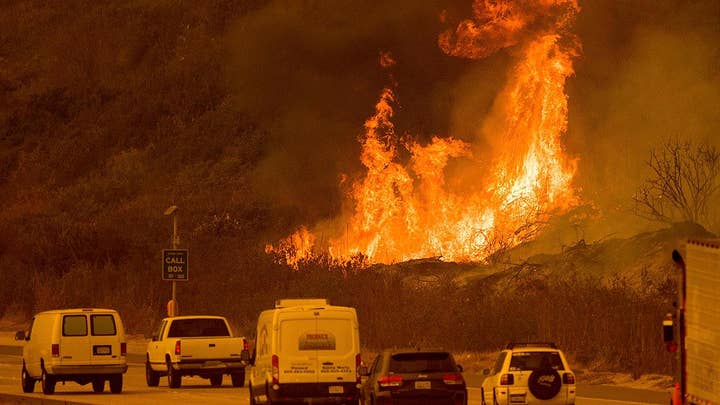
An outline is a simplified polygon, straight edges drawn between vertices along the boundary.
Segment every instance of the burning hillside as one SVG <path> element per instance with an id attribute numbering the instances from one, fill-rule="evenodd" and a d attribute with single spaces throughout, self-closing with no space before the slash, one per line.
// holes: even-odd
<path id="1" fill-rule="evenodd" d="M 350 184 L 340 183 L 347 196 L 344 215 L 308 230 L 305 226 L 266 250 L 290 264 L 316 254 L 329 253 L 334 259 L 345 260 L 357 254 L 366 255 L 370 261 L 387 263 L 437 255 L 451 261 L 481 261 L 498 249 L 514 246 L 535 236 L 549 216 L 567 209 L 578 201 L 572 183 L 576 163 L 564 153 L 561 139 L 567 128 L 567 97 L 564 90 L 566 78 L 573 74 L 572 61 L 579 53 L 579 43 L 569 30 L 579 7 L 574 0 L 531 2 L 494 2 L 477 0 L 473 8 L 473 19 L 460 22 L 456 29 L 441 33 L 437 44 L 449 56 L 478 59 L 504 48 L 510 48 L 515 60 L 489 117 L 479 118 L 483 140 L 491 149 L 485 151 L 478 145 L 451 137 L 434 136 L 429 143 L 421 144 L 409 136 L 399 136 L 394 132 L 393 115 L 395 92 L 390 86 L 382 90 L 373 115 L 365 121 L 360 159 L 365 169 L 362 177 Z M 454 171 L 452 178 L 445 172 L 451 160 L 463 170 Z M 391 58 L 383 53 L 380 65 L 391 69 Z"/>

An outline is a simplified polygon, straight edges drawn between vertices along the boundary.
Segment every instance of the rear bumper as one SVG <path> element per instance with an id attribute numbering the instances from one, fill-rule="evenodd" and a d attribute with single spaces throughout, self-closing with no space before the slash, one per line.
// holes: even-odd
<path id="1" fill-rule="evenodd" d="M 442 392 L 435 391 L 422 394 L 417 392 L 413 393 L 402 393 L 398 395 L 390 392 L 380 392 L 375 399 L 377 405 L 464 405 L 468 403 L 467 390 L 449 390 Z"/>
<path id="2" fill-rule="evenodd" d="M 213 360 L 204 360 L 202 361 L 185 361 L 172 364 L 173 369 L 184 374 L 203 375 L 232 373 L 243 371 L 247 365 L 247 363 L 243 361 L 233 362 Z"/>
<path id="3" fill-rule="evenodd" d="M 278 390 L 269 388 L 268 395 L 273 404 L 295 404 L 299 403 L 324 404 L 346 404 L 359 400 L 359 390 L 356 383 L 346 383 L 337 384 L 329 383 L 298 383 L 280 384 Z M 337 387 L 342 387 L 342 393 L 330 393 L 332 387 L 333 391 L 338 391 Z"/>
<path id="4" fill-rule="evenodd" d="M 126 372 L 128 367 L 127 364 L 115 364 L 111 365 L 52 365 L 48 367 L 50 374 L 62 376 L 63 375 L 94 375 L 117 374 L 122 374 Z"/>

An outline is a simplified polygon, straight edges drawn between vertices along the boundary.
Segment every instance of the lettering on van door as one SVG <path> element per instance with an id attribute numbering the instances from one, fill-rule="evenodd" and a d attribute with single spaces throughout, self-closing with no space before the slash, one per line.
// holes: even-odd
<path id="1" fill-rule="evenodd" d="M 301 334 L 298 339 L 298 350 L 302 351 L 315 350 L 336 350 L 336 340 L 333 333 L 325 331 L 308 331 Z"/>

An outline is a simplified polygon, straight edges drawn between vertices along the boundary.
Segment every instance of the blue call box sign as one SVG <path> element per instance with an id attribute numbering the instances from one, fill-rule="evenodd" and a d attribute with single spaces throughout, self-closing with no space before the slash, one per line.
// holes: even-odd
<path id="1" fill-rule="evenodd" d="M 162 280 L 181 281 L 188 281 L 188 249 L 163 249 Z"/>

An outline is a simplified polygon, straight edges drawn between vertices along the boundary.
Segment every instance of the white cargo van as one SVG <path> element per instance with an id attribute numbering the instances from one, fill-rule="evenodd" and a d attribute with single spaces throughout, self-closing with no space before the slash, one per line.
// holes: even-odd
<path id="1" fill-rule="evenodd" d="M 22 384 L 23 391 L 27 393 L 33 392 L 36 381 L 41 380 L 43 393 L 48 394 L 54 393 L 56 381 L 73 381 L 83 385 L 91 382 L 94 392 L 103 392 L 105 384 L 108 380 L 112 394 L 122 392 L 123 374 L 127 371 L 126 352 L 126 343 L 123 324 L 119 315 L 114 309 L 65 309 L 41 312 L 33 317 L 28 332 L 21 331 L 16 334 L 16 340 L 24 340 L 23 353 Z"/>
<path id="2" fill-rule="evenodd" d="M 334 404 L 358 405 L 360 382 L 360 353 L 359 330 L 355 308 L 329 305 L 326 299 L 286 299 L 277 301 L 275 309 L 263 311 L 259 316 L 254 353 L 251 359 L 252 368 L 249 387 L 251 404 L 265 403 L 269 404 L 290 403 Z"/>

